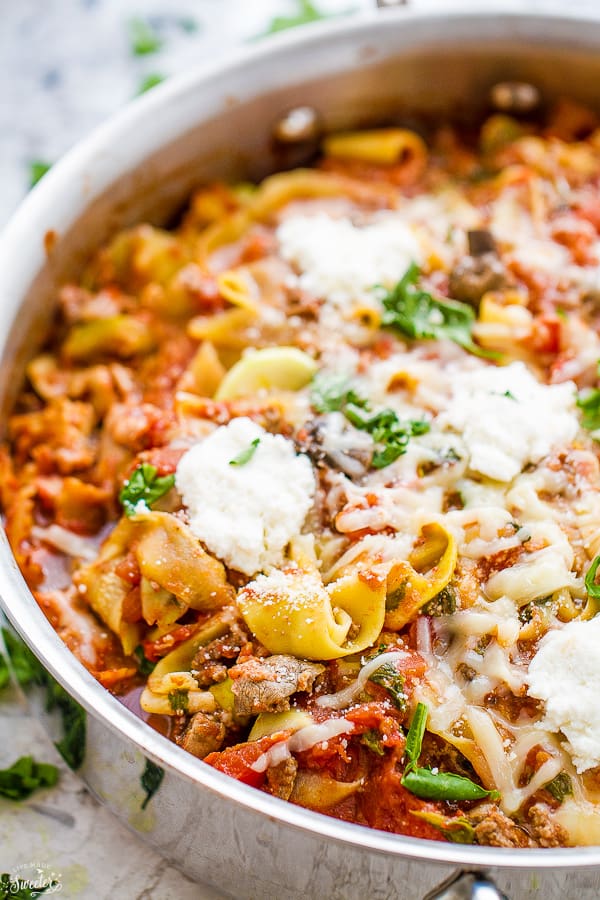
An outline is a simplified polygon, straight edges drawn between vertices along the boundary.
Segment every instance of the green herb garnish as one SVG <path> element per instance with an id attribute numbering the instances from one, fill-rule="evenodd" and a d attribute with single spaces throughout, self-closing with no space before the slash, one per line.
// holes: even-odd
<path id="1" fill-rule="evenodd" d="M 475 842 L 475 830 L 469 821 L 463 816 L 447 817 L 438 813 L 421 810 L 410 810 L 410 814 L 427 822 L 442 833 L 451 842 L 457 843 L 470 844 Z"/>
<path id="2" fill-rule="evenodd" d="M 164 769 L 147 758 L 144 771 L 140 777 L 140 782 L 142 787 L 146 794 L 146 796 L 141 806 L 142 811 L 147 805 L 159 788 L 165 773 Z"/>
<path id="3" fill-rule="evenodd" d="M 596 389 L 587 389 L 580 392 L 577 399 L 577 405 L 582 411 L 582 426 L 587 430 L 591 432 L 594 439 L 600 440 L 600 390 Z M 597 436 L 595 432 L 598 432 Z"/>
<path id="4" fill-rule="evenodd" d="M 30 756 L 23 756 L 8 768 L 0 770 L 0 796 L 14 800 L 21 800 L 27 798 L 37 789 L 53 786 L 58 782 L 59 772 L 56 766 L 45 763 L 38 763 Z"/>
<path id="5" fill-rule="evenodd" d="M 144 77 L 139 86 L 137 92 L 138 97 L 166 80 L 166 76 L 158 73 L 151 73 Z"/>
<path id="6" fill-rule="evenodd" d="M 585 577 L 585 587 L 589 597 L 595 600 L 600 600 L 600 584 L 596 584 L 596 575 L 598 568 L 600 565 L 600 553 L 592 562 Z"/>
<path id="7" fill-rule="evenodd" d="M 273 34 L 312 22 L 322 20 L 331 16 L 322 12 L 309 0 L 297 0 L 297 7 L 298 11 L 296 15 L 288 16 L 277 16 L 272 19 L 265 33 L 267 35 Z"/>
<path id="8" fill-rule="evenodd" d="M 385 756 L 385 748 L 381 740 L 381 733 L 375 729 L 369 729 L 361 736 L 361 741 L 371 752 L 380 757 Z"/>
<path id="9" fill-rule="evenodd" d="M 138 56 L 153 54 L 161 48 L 163 43 L 147 20 L 137 17 L 129 21 L 130 44 L 132 53 Z"/>
<path id="10" fill-rule="evenodd" d="M 452 615 L 456 610 L 457 602 L 455 590 L 452 585 L 449 584 L 423 606 L 421 610 L 422 614 L 436 617 L 446 615 Z"/>
<path id="11" fill-rule="evenodd" d="M 156 467 L 148 463 L 144 463 L 137 467 L 125 483 L 119 494 L 119 500 L 122 505 L 127 516 L 133 516 L 139 511 L 137 508 L 139 503 L 148 508 L 157 500 L 169 491 L 174 486 L 175 478 L 173 474 L 158 478 Z"/>
<path id="12" fill-rule="evenodd" d="M 239 454 L 229 461 L 229 465 L 241 466 L 246 464 L 251 460 L 255 453 L 260 442 L 260 438 L 255 438 L 247 448 L 240 452 Z"/>
<path id="13" fill-rule="evenodd" d="M 41 179 L 51 168 L 51 164 L 40 160 L 30 161 L 29 168 L 29 183 L 31 188 L 35 186 Z"/>
<path id="14" fill-rule="evenodd" d="M 178 713 L 182 713 L 187 712 L 189 703 L 189 694 L 187 690 L 175 690 L 168 693 L 168 698 L 172 711 Z"/>
<path id="15" fill-rule="evenodd" d="M 133 654 L 137 660 L 139 673 L 146 676 L 151 674 L 156 666 L 156 663 L 151 661 L 146 657 L 142 646 L 138 645 L 134 650 Z"/>
<path id="16" fill-rule="evenodd" d="M 410 420 L 402 423 L 396 412 L 391 409 L 385 409 L 376 413 L 370 413 L 365 409 L 349 403 L 344 410 L 345 417 L 356 427 L 369 433 L 377 446 L 371 463 L 374 468 L 383 468 L 389 465 L 405 452 L 411 436 L 421 435 L 427 433 L 431 426 L 424 420 Z"/>
<path id="17" fill-rule="evenodd" d="M 404 692 L 404 678 L 398 671 L 392 662 L 387 662 L 382 665 L 370 676 L 369 680 L 374 683 L 384 688 L 390 696 L 394 704 L 399 710 L 403 710 L 406 705 L 406 695 Z"/>
<path id="18" fill-rule="evenodd" d="M 440 300 L 435 298 L 429 293 L 417 287 L 421 269 L 412 262 L 406 273 L 393 289 L 384 292 L 381 298 L 384 310 L 382 318 L 383 327 L 392 328 L 413 339 L 450 339 L 467 350 L 478 355 L 495 357 L 499 355 L 483 349 L 473 342 L 472 329 L 475 322 L 475 312 L 469 304 L 450 299 Z"/>
<path id="19" fill-rule="evenodd" d="M 368 401 L 359 395 L 353 387 L 350 379 L 344 375 L 332 373 L 328 373 L 321 371 L 315 375 L 311 384 L 310 400 L 312 405 L 317 412 L 324 413 L 343 411 L 349 403 L 362 409 L 368 406 Z"/>
<path id="20" fill-rule="evenodd" d="M 425 732 L 428 710 L 426 704 L 418 703 L 406 738 L 405 754 L 408 760 L 401 782 L 406 789 L 422 799 L 449 801 L 474 800 L 485 798 L 498 799 L 500 795 L 497 791 L 488 791 L 465 777 L 445 772 L 434 772 L 430 769 L 418 767 L 418 761 L 421 751 L 423 737 Z"/>
<path id="21" fill-rule="evenodd" d="M 573 792 L 571 779 L 567 773 L 561 772 L 551 781 L 545 785 L 545 789 L 561 804 L 567 796 L 572 795 Z"/>

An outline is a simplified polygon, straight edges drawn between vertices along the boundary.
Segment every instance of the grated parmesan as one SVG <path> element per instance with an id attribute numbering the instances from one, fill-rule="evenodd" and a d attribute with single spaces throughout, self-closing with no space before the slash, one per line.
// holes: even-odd
<path id="1" fill-rule="evenodd" d="M 216 429 L 212 434 L 185 453 L 177 466 L 176 485 L 188 512 L 190 528 L 205 545 L 230 567 L 249 575 L 282 563 L 284 550 L 290 540 L 299 534 L 306 516 L 312 505 L 316 487 L 312 466 L 306 456 L 296 454 L 293 444 L 282 436 L 268 433 L 250 419 L 242 417 Z M 257 438 L 259 443 L 250 459 L 242 465 L 230 465 L 231 460 L 245 452 Z"/>

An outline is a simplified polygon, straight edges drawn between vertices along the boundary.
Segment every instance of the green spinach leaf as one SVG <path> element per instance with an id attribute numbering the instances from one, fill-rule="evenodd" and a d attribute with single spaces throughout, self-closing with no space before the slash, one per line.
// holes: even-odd
<path id="1" fill-rule="evenodd" d="M 175 478 L 173 474 L 158 478 L 156 467 L 148 463 L 143 463 L 135 469 L 129 478 L 124 484 L 119 494 L 119 500 L 122 505 L 127 516 L 134 516 L 138 511 L 138 504 L 147 509 L 174 486 Z"/>
<path id="2" fill-rule="evenodd" d="M 59 772 L 55 765 L 36 762 L 32 756 L 22 756 L 8 768 L 0 770 L 0 796 L 14 800 L 20 800 L 28 797 L 37 789 L 54 786 L 57 782 L 59 777 Z"/>

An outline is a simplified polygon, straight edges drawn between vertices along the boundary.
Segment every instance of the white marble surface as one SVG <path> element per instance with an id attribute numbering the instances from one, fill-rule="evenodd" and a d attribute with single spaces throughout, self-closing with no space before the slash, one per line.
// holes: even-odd
<path id="1" fill-rule="evenodd" d="M 30 164 L 34 159 L 52 163 L 79 138 L 135 95 L 143 78 L 152 73 L 170 76 L 263 32 L 272 16 L 294 13 L 296 0 L 0 0 L 0 227 L 28 190 Z M 0 698 L 0 769 L 34 748 L 38 759 L 57 762 L 61 769 L 60 785 L 17 805 L 0 799 L 0 872 L 16 873 L 37 863 L 46 873 L 54 871 L 61 884 L 61 897 L 97 900 L 211 900 L 218 896 L 210 889 L 193 884 L 158 857 L 94 801 L 77 778 L 65 767 L 53 746 L 13 693 Z M 165 43 L 159 53 L 135 57 L 130 51 L 128 21 L 140 15 L 150 18 Z M 320 9 L 332 12 L 353 9 L 356 15 L 371 6 L 374 0 L 316 0 Z M 193 19 L 198 28 L 192 32 L 181 26 L 182 19 Z M 444 4 L 452 0 L 413 0 L 421 5 Z"/>

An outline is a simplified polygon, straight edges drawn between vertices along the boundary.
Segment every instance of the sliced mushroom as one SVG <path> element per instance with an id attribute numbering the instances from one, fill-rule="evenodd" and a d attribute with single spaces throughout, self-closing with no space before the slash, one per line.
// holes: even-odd
<path id="1" fill-rule="evenodd" d="M 474 257 L 482 256 L 487 253 L 497 253 L 497 247 L 492 233 L 487 229 L 474 229 L 467 232 L 469 250 L 469 254 Z"/>
<path id="2" fill-rule="evenodd" d="M 343 472 L 351 478 L 358 478 L 365 474 L 371 465 L 374 447 L 371 436 L 354 428 L 340 412 L 334 412 L 315 420 L 305 427 L 307 437 L 300 447 L 301 451 L 308 454 L 317 465 L 328 465 Z"/>
<path id="3" fill-rule="evenodd" d="M 481 255 L 465 257 L 451 272 L 449 282 L 449 292 L 451 297 L 457 300 L 466 302 L 477 308 L 484 294 L 488 292 L 501 290 L 507 286 L 507 276 L 503 265 L 495 253 L 486 252 Z"/>
<path id="4" fill-rule="evenodd" d="M 275 655 L 263 659 L 253 658 L 230 669 L 229 673 L 233 681 L 232 689 L 234 696 L 234 715 L 239 716 L 255 715 L 263 712 L 276 712 L 289 709 L 289 699 L 294 692 L 310 690 L 315 680 L 324 670 L 324 666 L 285 655 Z"/>

